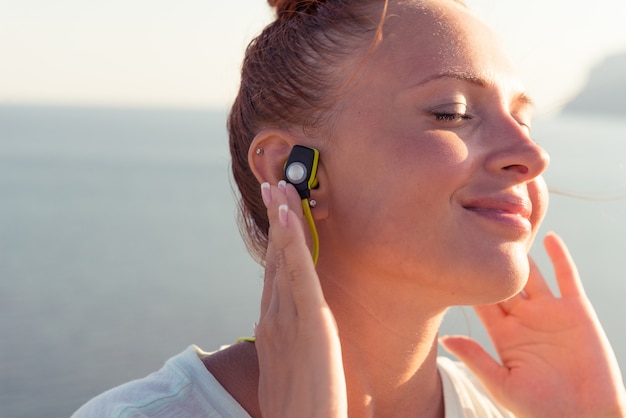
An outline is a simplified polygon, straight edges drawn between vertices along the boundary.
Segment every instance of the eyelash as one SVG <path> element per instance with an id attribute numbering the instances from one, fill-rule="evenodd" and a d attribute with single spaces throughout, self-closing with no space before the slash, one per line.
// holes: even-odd
<path id="1" fill-rule="evenodd" d="M 472 119 L 472 117 L 466 114 L 458 113 L 446 113 L 434 112 L 433 114 L 435 117 L 437 121 L 448 122 L 455 122 L 464 120 L 468 120 Z"/>

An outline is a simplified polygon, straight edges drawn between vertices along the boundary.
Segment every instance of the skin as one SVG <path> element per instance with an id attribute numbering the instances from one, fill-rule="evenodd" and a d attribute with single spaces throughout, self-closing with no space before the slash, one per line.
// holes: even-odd
<path id="1" fill-rule="evenodd" d="M 547 208 L 547 193 L 541 175 L 549 163 L 546 153 L 531 140 L 529 129 L 532 106 L 493 33 L 463 8 L 450 2 L 427 2 L 425 7 L 391 4 L 384 37 L 339 105 L 329 141 L 316 140 L 293 131 L 266 129 L 258 134 L 251 149 L 263 147 L 263 156 L 250 152 L 250 164 L 260 182 L 271 225 L 264 288 L 256 344 L 240 344 L 204 359 L 206 366 L 252 416 L 331 416 L 384 417 L 401 416 L 444 417 L 442 390 L 436 366 L 437 329 L 449 305 L 488 305 L 477 308 L 501 358 L 498 364 L 473 341 L 459 337 L 447 337 L 443 345 L 467 363 L 501 404 L 521 416 L 624 416 L 624 388 L 615 359 L 582 289 L 573 263 L 560 239 L 550 235 L 545 245 L 554 264 L 563 297 L 555 297 L 526 255 Z M 299 199 L 294 189 L 279 182 L 282 165 L 293 144 L 316 146 L 320 151 L 319 186 L 311 195 L 318 203 L 314 212 L 322 247 L 317 268 L 312 264 Z M 580 366 L 594 363 L 594 372 Z"/>

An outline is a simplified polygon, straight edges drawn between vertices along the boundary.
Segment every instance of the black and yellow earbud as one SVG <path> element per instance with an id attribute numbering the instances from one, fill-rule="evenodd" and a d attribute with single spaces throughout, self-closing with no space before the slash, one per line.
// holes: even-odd
<path id="1" fill-rule="evenodd" d="M 310 190 L 318 186 L 318 182 L 316 177 L 319 160 L 319 153 L 316 149 L 299 145 L 295 145 L 292 149 L 286 162 L 284 168 L 284 177 L 287 182 L 292 184 L 296 189 L 302 201 L 302 206 L 305 217 L 311 233 L 313 247 L 312 254 L 314 264 L 317 263 L 319 252 L 319 240 L 310 207 L 314 201 L 309 202 L 310 196 Z"/>
<path id="2" fill-rule="evenodd" d="M 310 189 L 316 188 L 318 183 L 316 177 L 319 158 L 319 153 L 316 149 L 298 145 L 296 145 L 292 148 L 284 168 L 284 176 L 286 181 L 294 186 L 302 199 L 306 199 L 310 198 Z"/>

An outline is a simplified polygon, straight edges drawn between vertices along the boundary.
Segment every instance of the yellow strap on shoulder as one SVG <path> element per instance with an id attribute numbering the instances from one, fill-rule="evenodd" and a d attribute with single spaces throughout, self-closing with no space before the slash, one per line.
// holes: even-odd
<path id="1" fill-rule="evenodd" d="M 248 342 L 253 343 L 257 340 L 256 339 L 255 337 L 241 337 L 237 339 L 236 338 L 235 343 Z"/>

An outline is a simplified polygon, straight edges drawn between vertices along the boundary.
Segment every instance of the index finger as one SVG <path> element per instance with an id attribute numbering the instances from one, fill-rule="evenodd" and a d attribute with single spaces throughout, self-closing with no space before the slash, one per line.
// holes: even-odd
<path id="1" fill-rule="evenodd" d="M 539 268 L 531 256 L 528 257 L 529 261 L 530 271 L 528 280 L 524 288 L 525 293 L 531 298 L 545 296 L 554 296 L 551 290 L 543 276 Z"/>
<path id="2" fill-rule="evenodd" d="M 326 304 L 307 243 L 302 210 L 302 202 L 296 190 L 291 184 L 284 184 L 277 186 L 262 185 L 262 190 L 264 202 L 268 210 L 268 218 L 270 222 L 268 251 L 267 252 L 264 285 L 261 304 L 261 320 L 267 312 L 279 309 L 279 305 L 286 310 L 294 309 L 299 315 L 316 311 Z"/>
<path id="3" fill-rule="evenodd" d="M 268 219 L 270 226 L 268 233 L 268 245 L 265 256 L 264 282 L 261 300 L 261 304 L 260 321 L 268 311 L 272 303 L 277 304 L 279 299 L 275 295 L 276 277 L 278 273 L 278 256 L 283 256 L 277 250 L 272 238 L 272 229 L 278 228 L 280 207 L 285 205 L 288 207 L 296 207 L 299 203 L 299 199 L 295 198 L 286 192 L 286 182 L 281 182 L 276 186 L 272 186 L 265 181 L 261 186 L 262 201 L 267 209 Z"/>
<path id="4" fill-rule="evenodd" d="M 576 266 L 566 246 L 560 237 L 551 231 L 544 237 L 544 246 L 552 262 L 558 286 L 562 297 L 575 297 L 584 296 L 585 292 Z"/>
<path id="5" fill-rule="evenodd" d="M 297 312 L 300 314 L 312 312 L 326 304 L 320 284 L 306 239 L 305 227 L 303 223 L 301 201 L 294 187 L 288 183 L 286 188 L 287 204 L 278 210 L 285 215 L 274 221 L 273 225 L 270 229 L 270 239 L 275 249 L 276 274 L 274 280 L 278 282 L 279 287 L 288 288 Z"/>

